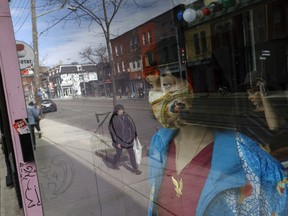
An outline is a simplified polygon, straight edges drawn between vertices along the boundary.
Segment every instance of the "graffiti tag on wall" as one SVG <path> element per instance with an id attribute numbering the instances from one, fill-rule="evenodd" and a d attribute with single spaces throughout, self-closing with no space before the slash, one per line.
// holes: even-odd
<path id="1" fill-rule="evenodd" d="M 30 208 L 41 205 L 41 202 L 39 190 L 36 178 L 37 178 L 37 174 L 36 172 L 35 165 L 33 165 L 30 163 L 20 163 L 20 176 L 21 182 L 24 188 L 24 195 L 26 199 L 28 202 L 28 208 Z"/>

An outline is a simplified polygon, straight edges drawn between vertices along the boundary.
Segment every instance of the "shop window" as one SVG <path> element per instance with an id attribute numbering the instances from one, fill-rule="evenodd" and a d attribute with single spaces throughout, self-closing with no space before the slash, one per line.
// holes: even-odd
<path id="1" fill-rule="evenodd" d="M 130 50 L 133 50 L 133 46 L 134 42 L 133 36 L 130 40 Z"/>
<path id="2" fill-rule="evenodd" d="M 144 32 L 142 35 L 143 46 L 147 45 L 146 44 L 146 34 Z"/>
<path id="3" fill-rule="evenodd" d="M 92 212 L 96 215 L 108 213 L 122 215 L 197 215 L 235 215 L 243 213 L 249 215 L 285 215 L 288 211 L 288 143 L 288 114 L 287 110 L 288 84 L 288 53 L 287 32 L 288 0 L 255 1 L 251 0 L 239 0 L 239 5 L 223 9 L 229 4 L 234 4 L 236 0 L 195 0 L 189 5 L 179 4 L 180 0 L 173 0 L 176 6 L 164 12 L 168 2 L 151 6 L 155 13 L 142 7 L 137 8 L 137 16 L 146 20 L 132 20 L 127 18 L 127 13 L 119 12 L 113 25 L 121 29 L 112 29 L 121 36 L 113 37 L 112 49 L 114 60 L 113 67 L 108 61 L 102 61 L 93 72 L 76 66 L 47 79 L 51 84 L 51 98 L 54 92 L 61 112 L 48 114 L 43 121 L 44 139 L 38 139 L 35 151 L 39 173 L 40 191 L 45 199 L 43 208 L 46 216 L 52 208 L 57 216 L 64 212 Z M 114 160 L 113 155 L 119 152 L 109 131 L 114 102 L 123 103 L 128 114 L 134 120 L 135 126 L 126 121 L 123 130 L 130 140 L 117 140 L 125 147 L 121 160 Z M 143 146 L 142 162 L 139 166 L 129 162 L 132 143 L 135 138 L 136 131 Z M 195 21 L 187 23 L 180 12 L 186 8 L 193 8 L 197 13 Z M 126 187 L 124 194 L 122 188 L 128 178 L 132 184 L 149 179 L 152 187 Z M 33 201 L 37 208 L 37 197 L 32 195 L 36 192 L 33 182 L 22 178 L 26 188 L 30 185 Z M 133 205 L 127 213 L 127 205 L 111 204 L 111 200 L 132 200 Z M 60 205 L 67 200 L 85 200 L 84 205 Z M 100 176 L 100 184 L 95 184 L 95 175 L 103 171 L 107 174 Z M 64 95 L 79 95 L 79 98 L 62 100 L 64 90 Z M 33 82 L 25 88 L 32 93 L 29 99 L 34 97 Z M 103 198 L 96 205 L 94 197 L 99 195 Z M 140 176 L 134 175 L 137 167 L 143 172 Z M 117 120 L 128 120 L 128 115 L 119 116 Z M 110 188 L 109 194 L 102 194 L 103 188 Z M 271 130 L 267 120 L 276 122 Z M 150 199 L 146 199 L 151 191 L 156 193 Z M 20 175 L 28 174 L 22 166 Z M 57 138 L 62 136 L 67 138 L 67 142 Z M 40 87 L 48 88 L 46 81 Z M 79 181 L 83 189 L 79 190 Z M 73 141 L 69 138 L 73 133 Z M 69 142 L 69 149 L 65 147 Z"/>
<path id="4" fill-rule="evenodd" d="M 178 48 L 176 44 L 171 47 L 172 59 L 169 61 L 173 60 L 171 61 L 178 61 Z"/>
<path id="5" fill-rule="evenodd" d="M 147 33 L 148 43 L 149 44 L 153 43 L 152 42 L 152 35 L 150 31 Z"/>
<path id="6" fill-rule="evenodd" d="M 164 21 L 162 24 L 162 31 L 161 32 L 162 36 L 168 36 L 167 25 L 166 21 L 165 23 Z"/>
<path id="7" fill-rule="evenodd" d="M 136 49 L 137 48 L 139 43 L 138 42 L 138 36 L 134 36 L 134 48 Z"/>
<path id="8" fill-rule="evenodd" d="M 200 50 L 199 38 L 199 34 L 197 33 L 196 32 L 193 36 L 193 40 L 195 49 L 195 53 L 196 55 L 200 54 L 201 51 Z"/>
<path id="9" fill-rule="evenodd" d="M 169 51 L 168 47 L 164 47 L 163 50 L 164 57 L 165 61 L 168 61 L 169 59 Z"/>
<path id="10" fill-rule="evenodd" d="M 255 9 L 254 14 L 254 31 L 255 41 L 257 42 L 261 42 L 265 41 L 266 37 L 266 32 L 265 15 L 265 9 L 264 7 L 260 7 L 260 8 Z"/>
<path id="11" fill-rule="evenodd" d="M 139 41 L 138 36 L 135 36 L 135 35 L 131 37 L 130 42 L 130 50 L 135 50 L 139 48 Z"/>
<path id="12" fill-rule="evenodd" d="M 202 53 L 206 53 L 207 51 L 206 35 L 206 32 L 205 31 L 201 31 L 200 33 L 201 39 L 201 43 Z"/>
<path id="13" fill-rule="evenodd" d="M 272 16 L 273 28 L 273 37 L 276 38 L 281 36 L 282 32 L 282 28 L 281 15 L 281 11 L 279 7 L 275 7 L 272 12 Z"/>
<path id="14" fill-rule="evenodd" d="M 150 52 L 146 54 L 145 59 L 145 65 L 146 67 L 155 65 L 154 55 L 153 52 Z"/>
<path id="15" fill-rule="evenodd" d="M 117 72 L 120 73 L 120 66 L 118 62 L 117 65 Z"/>
<path id="16" fill-rule="evenodd" d="M 122 62 L 122 71 L 125 71 L 125 65 L 123 61 Z"/>
<path id="17" fill-rule="evenodd" d="M 115 55 L 118 56 L 118 49 L 116 45 L 115 48 Z"/>
<path id="18" fill-rule="evenodd" d="M 219 47 L 224 47 L 224 38 L 223 27 L 222 25 L 218 25 L 216 28 L 218 44 Z"/>

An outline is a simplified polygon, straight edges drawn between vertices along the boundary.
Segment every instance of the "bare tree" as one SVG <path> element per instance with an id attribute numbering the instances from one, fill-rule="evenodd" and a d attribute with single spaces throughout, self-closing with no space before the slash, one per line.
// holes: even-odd
<path id="1" fill-rule="evenodd" d="M 56 4 L 61 7 L 66 7 L 73 11 L 74 11 L 74 19 L 78 20 L 80 24 L 82 22 L 89 22 L 89 26 L 93 23 L 97 23 L 101 28 L 104 34 L 108 55 L 108 60 L 111 66 L 111 78 L 113 94 L 113 103 L 115 106 L 116 102 L 116 89 L 115 80 L 114 65 L 112 57 L 112 53 L 110 43 L 110 27 L 112 22 L 124 1 L 125 0 L 96 0 L 98 1 L 92 0 L 50 0 L 50 4 Z"/>
<path id="2" fill-rule="evenodd" d="M 107 96 L 107 87 L 105 81 L 109 76 L 108 74 L 104 74 L 104 71 L 103 66 L 108 64 L 107 48 L 103 46 L 98 47 L 93 49 L 91 46 L 89 46 L 80 51 L 79 53 L 80 57 L 82 60 L 91 62 L 95 64 L 97 64 L 97 66 L 100 70 L 98 74 L 98 79 L 104 81 L 104 91 L 106 98 Z"/>
<path id="3" fill-rule="evenodd" d="M 93 48 L 89 46 L 89 47 L 84 48 L 83 50 L 79 52 L 79 55 L 82 60 L 91 62 L 95 64 L 97 64 L 97 61 L 95 57 L 94 50 Z"/>
<path id="4" fill-rule="evenodd" d="M 108 63 L 107 48 L 103 46 L 101 46 L 97 48 L 93 48 L 90 46 L 89 46 L 83 49 L 79 52 L 79 55 L 82 60 L 91 62 L 95 64 L 100 63 Z"/>

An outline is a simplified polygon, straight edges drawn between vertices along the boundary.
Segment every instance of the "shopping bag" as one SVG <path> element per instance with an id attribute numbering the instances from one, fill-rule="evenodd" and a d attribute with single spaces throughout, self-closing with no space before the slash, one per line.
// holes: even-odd
<path id="1" fill-rule="evenodd" d="M 141 163 L 142 153 L 142 146 L 138 138 L 136 137 L 133 142 L 134 142 L 133 147 L 134 152 L 135 156 L 135 157 L 137 164 L 140 164 Z"/>

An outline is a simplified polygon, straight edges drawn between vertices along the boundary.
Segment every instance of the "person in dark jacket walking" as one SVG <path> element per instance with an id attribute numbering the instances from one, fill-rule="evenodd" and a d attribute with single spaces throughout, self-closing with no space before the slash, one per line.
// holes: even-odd
<path id="1" fill-rule="evenodd" d="M 136 137 L 137 137 L 137 133 L 135 125 L 132 119 L 124 110 L 124 109 L 123 105 L 119 104 L 117 104 L 114 108 L 114 110 L 111 118 L 109 124 L 109 129 L 113 143 L 112 144 L 116 151 L 113 162 L 113 165 L 115 169 L 119 169 L 119 163 L 123 148 L 127 150 L 129 154 L 130 161 L 133 168 L 133 173 L 139 176 L 142 172 L 138 170 L 138 166 L 136 162 L 135 155 L 133 149 L 133 142 Z"/>

